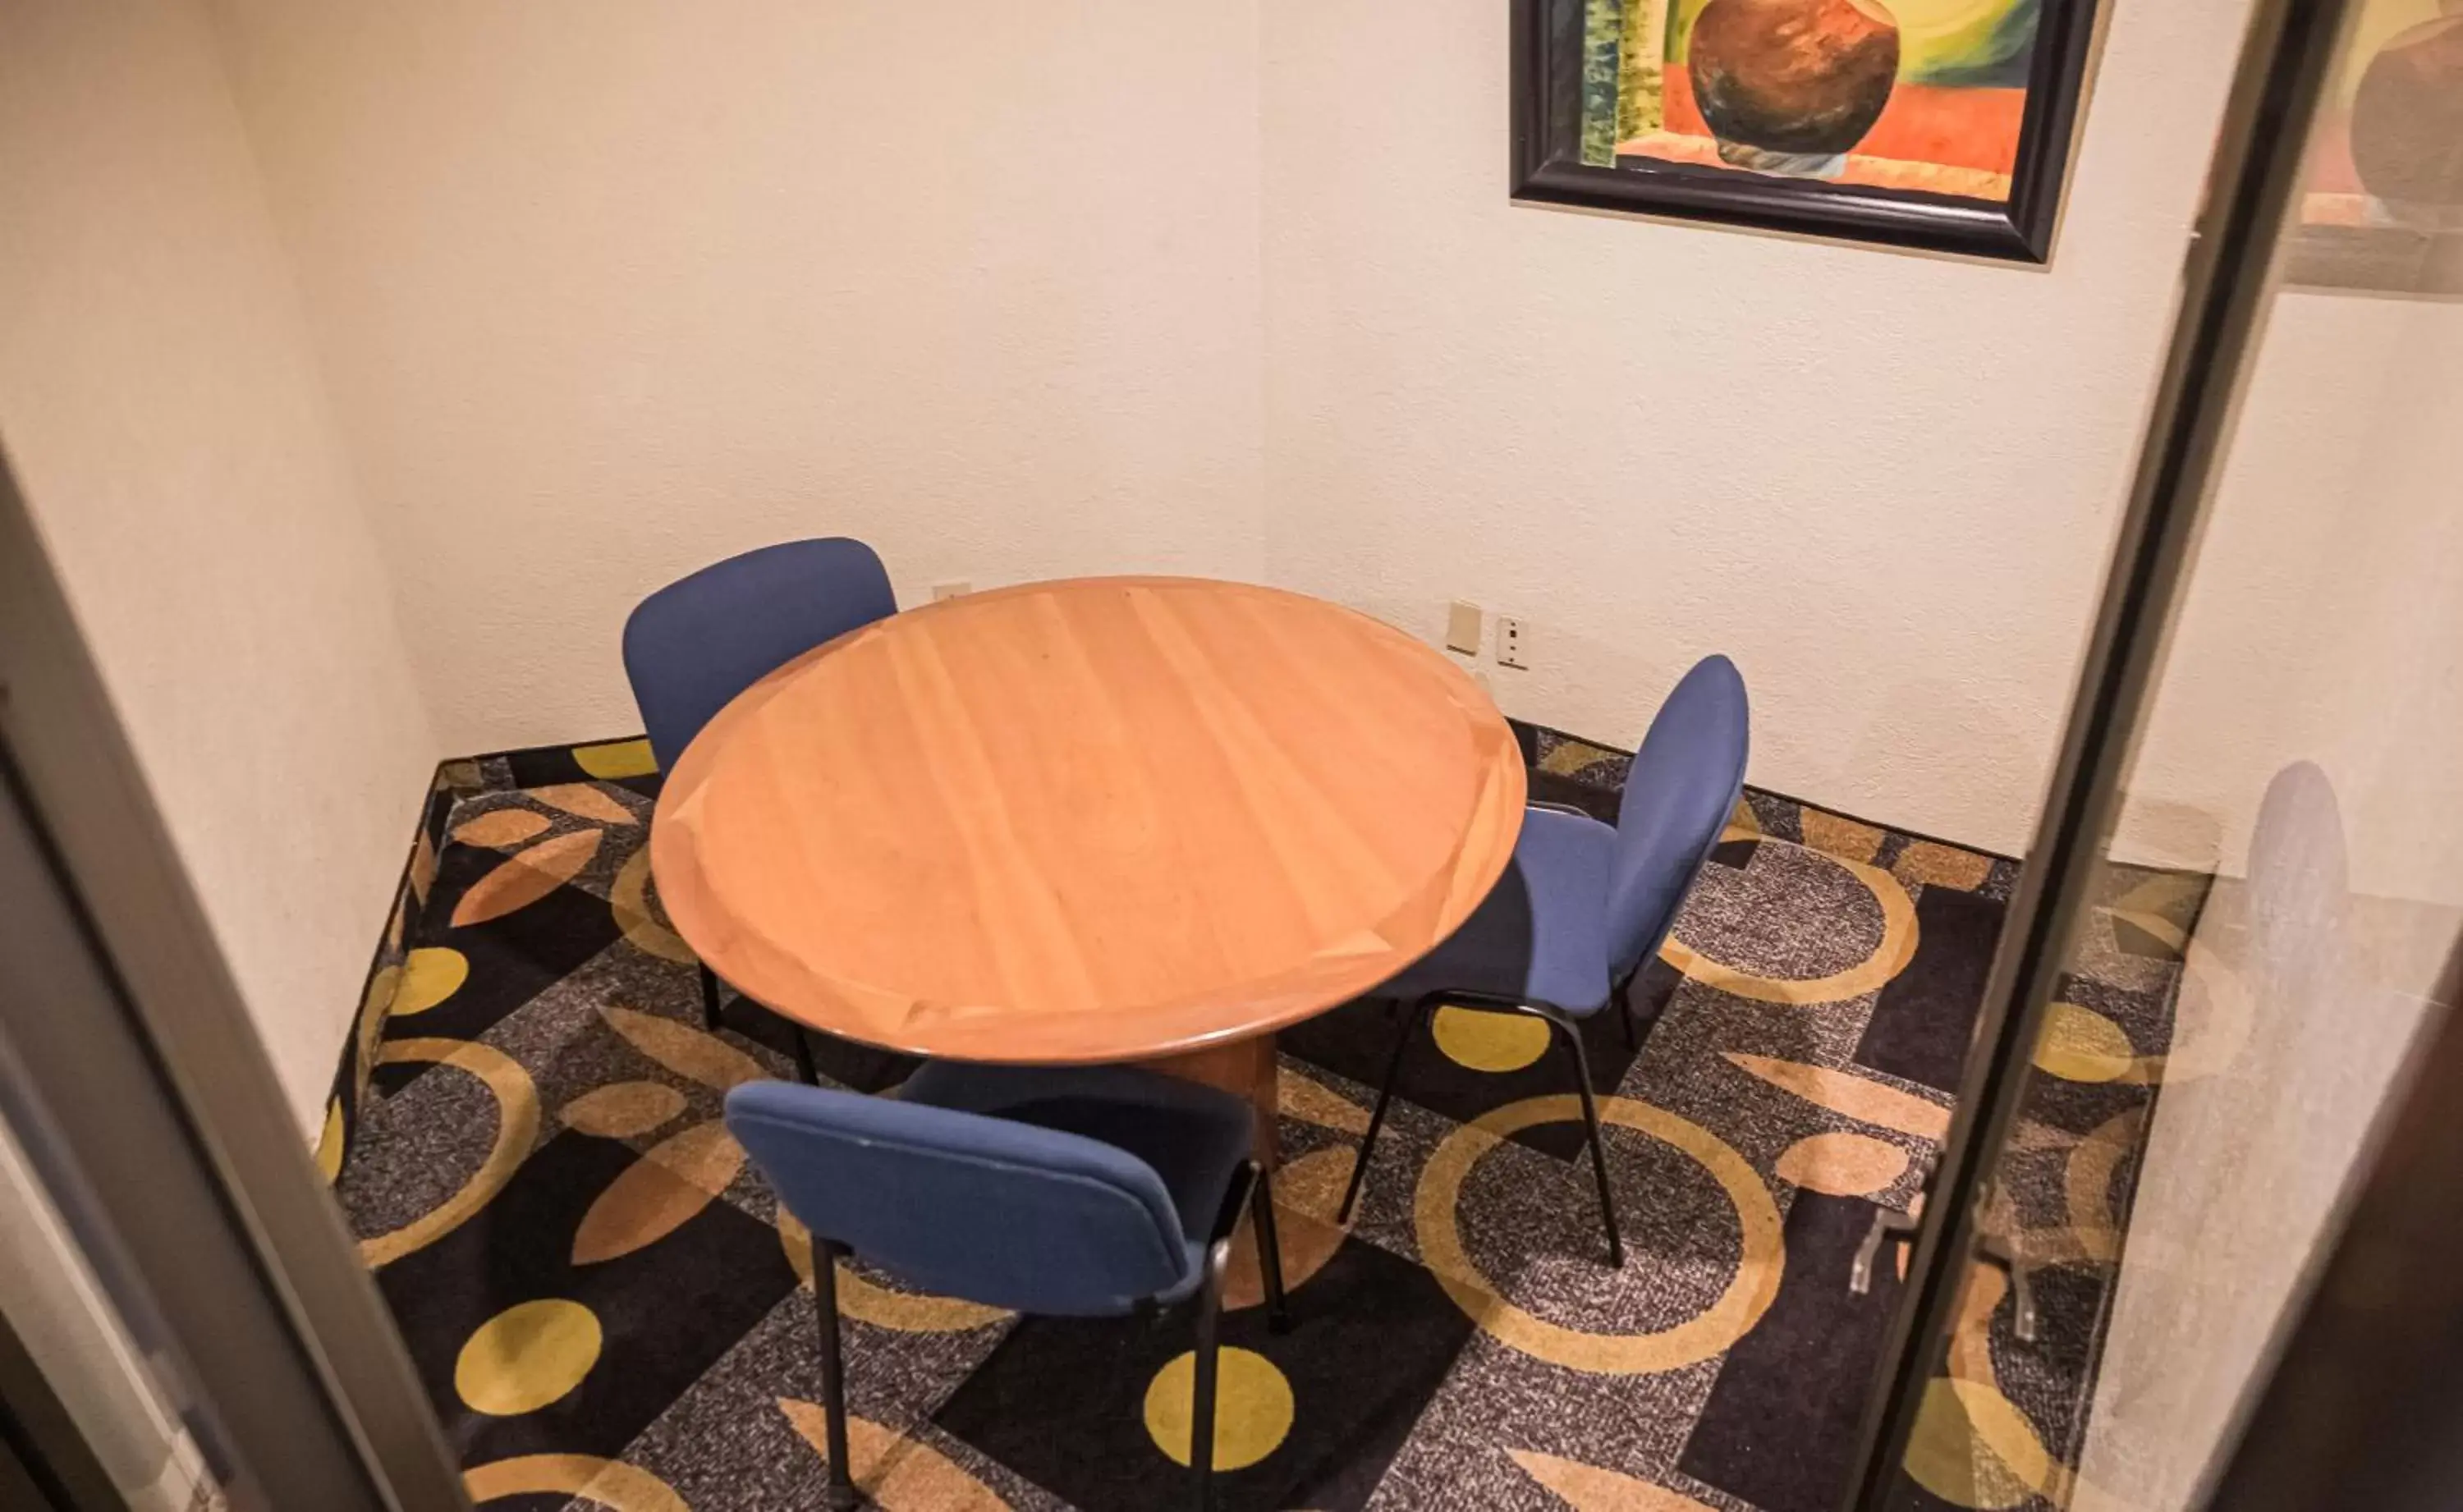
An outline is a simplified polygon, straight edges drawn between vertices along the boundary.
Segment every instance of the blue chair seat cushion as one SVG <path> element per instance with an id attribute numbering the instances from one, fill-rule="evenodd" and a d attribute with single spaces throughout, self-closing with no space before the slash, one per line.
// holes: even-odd
<path id="1" fill-rule="evenodd" d="M 1177 1213 L 1188 1254 L 1186 1282 L 1158 1299 L 1168 1303 L 1189 1293 L 1203 1277 L 1206 1251 L 1228 1191 L 1254 1147 L 1254 1114 L 1247 1100 L 1219 1089 L 1127 1066 L 1019 1067 L 934 1060 L 918 1069 L 896 1093 L 901 1101 L 986 1115 L 1094 1139 L 1132 1155 L 1159 1175 Z"/>
<path id="2" fill-rule="evenodd" d="M 1577 1016 L 1588 1016 L 1606 1004 L 1611 993 L 1607 909 L 1618 832 L 1592 818 L 1535 808 L 1527 810 L 1512 862 L 1490 896 L 1453 936 L 1378 990 L 1378 995 L 1405 999 L 1449 990 L 1550 1004 Z"/>

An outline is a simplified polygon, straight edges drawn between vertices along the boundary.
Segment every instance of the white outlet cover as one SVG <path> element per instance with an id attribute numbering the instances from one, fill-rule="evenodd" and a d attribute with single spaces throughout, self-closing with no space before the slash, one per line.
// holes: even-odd
<path id="1" fill-rule="evenodd" d="M 1522 669 L 1528 668 L 1525 642 L 1525 626 L 1519 618 L 1500 616 L 1497 621 L 1496 659 L 1501 666 Z"/>
<path id="2" fill-rule="evenodd" d="M 944 581 L 931 585 L 931 598 L 936 601 L 966 595 L 972 592 L 971 581 L 960 579 Z"/>

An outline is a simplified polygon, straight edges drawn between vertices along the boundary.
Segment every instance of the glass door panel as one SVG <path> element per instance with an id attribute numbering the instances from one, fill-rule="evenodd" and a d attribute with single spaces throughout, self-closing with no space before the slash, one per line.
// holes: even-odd
<path id="1" fill-rule="evenodd" d="M 123 1289 L 130 1284 L 118 1267 L 92 1257 L 11 1120 L 0 1114 L 0 1409 L 12 1428 L 7 1446 L 19 1461 L 35 1506 L 66 1512 L 125 1504 L 132 1512 L 175 1512 L 239 1507 L 207 1448 L 212 1435 L 185 1374 L 172 1360 L 142 1302 L 125 1308 L 103 1274 L 109 1270 Z M 58 1172 L 58 1153 L 43 1163 Z"/>
<path id="2" fill-rule="evenodd" d="M 2181 1512 L 2202 1505 L 2396 1097 L 2463 929 L 2463 796 L 2452 774 L 2463 741 L 2463 516 L 2453 494 L 2463 457 L 2463 6 L 2432 0 L 2357 0 L 2351 5 L 2260 5 L 2243 85 L 2239 160 L 2228 126 L 2206 235 L 2221 241 L 2193 254 L 2175 364 L 2244 285 L 2239 351 L 2227 339 L 2160 401 L 2140 502 L 2185 511 L 2122 542 L 2114 592 L 2137 600 L 2097 651 L 2115 671 L 2101 702 L 2082 692 L 2081 717 L 2103 721 L 2070 770 L 2086 831 L 2040 880 L 2049 931 L 2040 961 L 2007 974 L 2007 1044 L 1973 1117 L 1975 1166 L 1943 1182 L 1937 1299 L 1913 1337 L 1855 1505 L 1926 1512 L 1944 1507 Z"/>

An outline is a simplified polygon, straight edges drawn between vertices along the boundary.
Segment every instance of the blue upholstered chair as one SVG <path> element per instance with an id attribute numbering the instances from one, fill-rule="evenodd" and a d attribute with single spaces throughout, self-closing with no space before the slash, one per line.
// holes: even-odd
<path id="1" fill-rule="evenodd" d="M 896 612 L 894 594 L 883 566 L 872 549 L 853 539 L 824 538 L 776 544 L 715 562 L 650 594 L 632 611 L 622 630 L 624 668 L 655 758 L 668 771 L 694 736 L 730 701 L 760 678 L 804 652 Z M 700 972 L 706 1026 L 716 1030 L 720 1022 L 720 983 L 706 964 Z M 812 1080 L 809 1050 L 800 1030 L 796 1036 L 799 1069 Z"/>
<path id="2" fill-rule="evenodd" d="M 1351 1213 L 1408 1047 L 1440 1005 L 1535 1015 L 1547 1023 L 1574 1066 L 1613 1264 L 1622 1265 L 1623 1253 L 1580 1024 L 1615 1003 L 1632 1031 L 1626 990 L 1644 963 L 1656 954 L 1739 797 L 1749 750 L 1749 709 L 1745 683 L 1729 659 L 1712 655 L 1690 669 L 1667 697 L 1632 762 L 1615 829 L 1573 810 L 1536 806 L 1527 811 L 1513 861 L 1495 888 L 1452 937 L 1373 995 L 1413 1004 L 1404 1020 L 1341 1207 L 1345 1221 Z"/>
<path id="3" fill-rule="evenodd" d="M 787 1207 L 812 1231 L 833 1509 L 859 1504 L 849 1469 L 835 1277 L 836 1259 L 850 1252 L 926 1291 L 1029 1313 L 1107 1317 L 1195 1301 L 1196 1329 L 1191 1456 L 1201 1507 L 1211 1507 L 1219 1309 L 1232 1238 L 1245 1201 L 1253 1213 L 1272 1324 L 1284 1325 L 1284 1303 L 1271 1194 L 1253 1159 L 1253 1110 L 1234 1094 L 1130 1067 L 1015 1068 L 932 1061 L 917 1070 L 893 1099 L 774 1082 L 743 1084 L 728 1094 L 726 1123 Z"/>

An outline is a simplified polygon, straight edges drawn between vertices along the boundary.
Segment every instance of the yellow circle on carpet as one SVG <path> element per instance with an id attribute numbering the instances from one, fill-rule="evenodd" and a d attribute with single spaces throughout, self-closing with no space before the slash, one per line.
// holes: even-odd
<path id="1" fill-rule="evenodd" d="M 473 1502 L 481 1503 L 519 1496 L 551 1495 L 575 1496 L 614 1512 L 690 1512 L 685 1503 L 665 1481 L 634 1465 L 586 1455 L 545 1453 L 494 1461 L 464 1473 L 465 1485 Z"/>
<path id="2" fill-rule="evenodd" d="M 1672 931 L 1660 947 L 1659 957 L 1692 981 L 1754 1001 L 1791 1005 L 1813 1005 L 1845 1001 L 1877 989 L 1896 978 L 1913 959 L 1921 934 L 1912 899 L 1898 877 L 1879 868 L 1800 846 L 1807 853 L 1844 870 L 1872 895 L 1882 914 L 1882 935 L 1873 952 L 1858 964 L 1819 979 L 1774 978 L 1723 963 L 1694 950 Z M 1763 836 L 1761 845 L 1791 844 Z"/>
<path id="3" fill-rule="evenodd" d="M 2108 1083 L 2128 1074 L 2136 1064 L 2134 1049 L 2125 1030 L 2107 1016 L 2079 1005 L 2059 1001 L 2049 1004 L 2032 1061 L 2037 1068 L 2064 1080 L 2084 1083 Z"/>
<path id="4" fill-rule="evenodd" d="M 503 1417 L 534 1411 L 565 1396 L 578 1387 L 599 1357 L 604 1336 L 599 1320 L 588 1307 L 566 1299 L 542 1299 L 508 1307 L 475 1330 L 459 1352 L 454 1382 L 461 1398 L 474 1411 Z"/>
<path id="5" fill-rule="evenodd" d="M 1928 1383 L 1903 1462 L 1907 1473 L 1930 1494 L 1960 1507 L 2004 1510 L 2021 1505 L 2051 1483 L 2051 1459 L 2026 1415 L 1991 1384 L 1942 1376 Z"/>
<path id="6" fill-rule="evenodd" d="M 360 1241 L 361 1260 L 371 1268 L 381 1268 L 441 1239 L 481 1210 L 504 1189 L 529 1155 L 540 1123 L 536 1085 L 518 1061 L 492 1047 L 473 1041 L 425 1037 L 388 1042 L 378 1058 L 378 1064 L 437 1064 L 451 1067 L 476 1077 L 493 1095 L 499 1107 L 497 1136 L 481 1167 L 465 1185 L 435 1209 L 388 1233 Z"/>
<path id="7" fill-rule="evenodd" d="M 395 1015 L 411 1015 L 430 1009 L 450 998 L 467 981 L 470 965 L 462 952 L 447 947 L 425 947 L 409 951 L 391 1012 Z"/>
<path id="8" fill-rule="evenodd" d="M 1015 1315 L 1006 1309 L 916 1292 L 891 1290 L 865 1279 L 841 1258 L 835 1268 L 839 1310 L 845 1315 L 875 1326 L 906 1332 L 947 1332 L 965 1331 L 1007 1321 Z M 783 1250 L 805 1290 L 814 1287 L 813 1248 L 809 1229 L 781 1203 L 774 1217 Z"/>
<path id="9" fill-rule="evenodd" d="M 328 1112 L 315 1153 L 316 1165 L 329 1186 L 338 1179 L 346 1145 L 347 1132 L 339 1104 L 338 1099 L 329 1101 Z"/>
<path id="10" fill-rule="evenodd" d="M 1780 1216 L 1769 1190 L 1750 1161 L 1710 1131 L 1639 1099 L 1612 1095 L 1597 1100 L 1600 1122 L 1636 1130 L 1672 1146 L 1700 1164 L 1724 1190 L 1737 1216 L 1741 1257 L 1729 1285 L 1708 1308 L 1688 1321 L 1658 1331 L 1635 1334 L 1594 1332 L 1549 1322 L 1508 1301 L 1477 1269 L 1464 1244 L 1455 1216 L 1463 1186 L 1476 1161 L 1522 1129 L 1582 1116 L 1575 1094 L 1544 1095 L 1504 1105 L 1449 1134 L 1424 1165 L 1415 1196 L 1414 1221 L 1424 1264 L 1451 1300 L 1490 1335 L 1525 1355 L 1595 1374 L 1639 1374 L 1680 1369 L 1723 1352 L 1757 1324 L 1779 1290 L 1785 1261 Z"/>
<path id="11" fill-rule="evenodd" d="M 1544 1021 L 1526 1014 L 1494 1013 L 1446 1005 L 1439 1008 L 1433 1017 L 1432 1033 L 1438 1047 L 1449 1059 L 1471 1069 L 1488 1072 L 1508 1072 L 1535 1064 L 1548 1049 L 1552 1030 Z"/>
<path id="12" fill-rule="evenodd" d="M 1226 1347 L 1220 1350 L 1215 1418 L 1214 1465 L 1217 1470 L 1238 1470 L 1262 1460 L 1281 1444 L 1295 1423 L 1296 1402 L 1286 1376 L 1268 1358 L 1250 1350 Z M 1153 1441 L 1168 1457 L 1185 1467 L 1190 1463 L 1196 1354 L 1186 1350 L 1167 1363 L 1151 1381 L 1144 1401 L 1144 1423 Z"/>
<path id="13" fill-rule="evenodd" d="M 652 774 L 660 770 L 647 738 L 573 747 L 571 754 L 577 765 L 590 777 L 609 781 Z"/>

